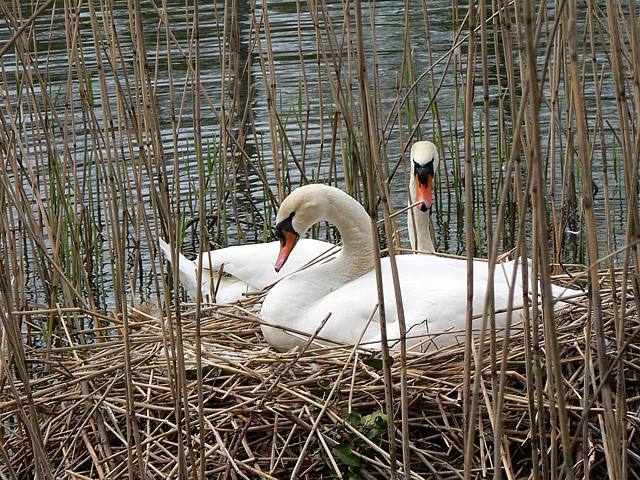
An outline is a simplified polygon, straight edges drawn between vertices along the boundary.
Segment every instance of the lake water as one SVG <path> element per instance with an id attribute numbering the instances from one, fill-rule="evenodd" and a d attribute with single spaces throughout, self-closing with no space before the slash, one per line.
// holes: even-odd
<path id="1" fill-rule="evenodd" d="M 317 34 L 307 3 L 268 1 L 268 18 L 277 92 L 275 101 L 292 150 L 311 178 L 323 180 L 337 175 L 337 185 L 342 186 L 343 172 L 339 142 L 335 149 L 335 169 L 330 169 L 333 114 L 336 110 L 327 76 L 335 69 L 319 54 Z M 92 81 L 95 123 L 108 132 L 104 106 L 100 104 L 98 73 L 88 6 L 79 11 L 79 40 L 82 64 L 74 68 L 69 78 L 70 43 L 61 6 L 37 19 L 29 47 L 39 53 L 34 58 L 59 117 L 76 120 L 63 126 L 74 142 L 66 143 L 59 128 L 51 135 L 60 153 L 68 148 L 68 158 L 77 170 L 67 174 L 67 194 L 78 210 L 93 204 L 90 219 L 103 231 L 112 231 L 104 211 L 94 205 L 106 203 L 97 168 L 86 168 L 95 164 L 95 148 L 104 148 L 87 126 L 87 112 L 83 108 L 79 78 Z M 193 95 L 183 53 L 188 51 L 193 11 L 185 12 L 184 2 L 168 1 L 166 15 L 176 42 L 168 49 L 160 11 L 150 2 L 142 2 L 145 42 L 160 125 L 161 142 L 170 187 L 177 175 L 182 193 L 181 208 L 186 219 L 197 216 L 197 198 L 187 198 L 186 192 L 198 181 L 194 150 Z M 265 77 L 272 81 L 268 65 L 262 73 L 260 58 L 267 59 L 262 4 L 238 3 L 239 59 L 252 61 L 249 79 L 239 91 L 244 103 L 249 84 L 252 92 L 248 115 L 252 124 L 244 148 L 256 165 L 263 165 L 271 186 L 275 186 Z M 373 53 L 375 44 L 377 77 L 371 76 L 373 94 L 378 100 L 381 126 L 394 106 L 403 59 L 405 21 L 403 5 L 395 1 L 380 1 L 364 7 L 365 41 L 370 72 L 374 72 Z M 211 228 L 213 242 L 221 245 L 260 241 L 263 237 L 263 217 L 274 217 L 256 171 L 244 167 L 239 155 L 228 157 L 226 186 L 243 185 L 251 195 L 233 197 L 216 190 L 213 180 L 207 191 L 207 211 L 225 210 L 226 223 Z M 437 197 L 434 219 L 438 234 L 437 250 L 464 254 L 463 206 L 458 204 L 454 193 L 461 179 L 455 179 L 453 152 L 462 152 L 464 130 L 461 121 L 454 118 L 455 88 L 464 74 L 450 66 L 436 99 L 445 134 L 441 140 L 442 168 L 448 168 L 451 195 Z M 120 151 L 122 170 L 131 178 L 140 174 L 140 197 L 132 197 L 123 226 L 128 252 L 131 292 L 137 301 L 153 296 L 155 290 L 149 246 L 153 243 L 138 226 L 141 216 L 146 217 L 152 232 L 158 229 L 151 194 L 157 183 L 136 162 L 136 140 L 128 138 L 126 129 L 123 138 L 132 142 Z M 209 101 L 202 100 L 202 137 L 205 150 L 214 149 L 220 141 L 221 128 L 216 115 L 233 105 L 228 76 L 223 90 L 222 69 L 223 4 L 204 1 L 200 6 L 200 54 L 201 84 Z M 8 93 L 14 114 L 20 110 L 26 161 L 33 164 L 38 175 L 10 172 L 38 210 L 34 198 L 43 198 L 45 210 L 54 211 L 48 191 L 49 172 L 56 161 L 42 152 L 40 125 L 28 108 L 43 93 L 38 83 L 32 91 L 21 90 L 15 78 L 23 78 L 23 65 L 17 63 L 13 48 L 3 58 L 5 80 L 2 87 Z M 417 76 L 450 50 L 453 44 L 451 1 L 429 1 L 428 8 L 432 52 L 430 57 L 422 3 L 410 3 L 412 58 Z M 133 80 L 134 51 L 132 47 L 130 18 L 124 2 L 115 2 L 111 23 L 118 39 L 117 74 L 107 67 L 106 78 L 112 109 L 117 109 L 119 89 Z M 97 305 L 113 307 L 109 237 L 103 233 L 96 239 Z M 623 183 L 611 169 L 609 181 L 616 248 L 622 245 L 625 226 Z M 353 24 L 346 39 L 341 37 L 344 18 L 342 2 L 327 3 L 325 13 L 331 19 L 334 36 L 322 28 L 322 41 L 338 50 L 341 42 L 356 41 Z M 398 161 L 408 129 L 406 116 L 384 132 L 389 168 Z M 481 68 L 478 64 L 475 111 L 476 189 L 481 192 L 483 183 L 480 125 L 482 114 Z M 601 243 L 607 241 L 600 150 L 594 149 L 594 175 L 598 190 L 595 207 Z M 579 212 L 566 227 L 563 260 L 582 261 Z M 44 303 L 41 278 L 28 260 L 33 245 L 23 242 L 29 302 Z M 617 121 L 611 78 L 604 78 L 603 114 L 615 129 Z M 394 209 L 406 205 L 405 171 L 402 167 L 390 184 Z M 417 88 L 417 110 L 420 115 L 430 99 L 431 83 L 429 76 Z M 342 64 L 343 93 L 357 96 L 357 77 Z M 476 201 L 478 239 L 484 244 L 484 206 L 480 194 Z M 501 109 L 495 85 L 490 92 L 492 127 L 496 127 Z M 544 156 L 548 151 L 549 109 L 543 105 L 541 115 Z M 434 117 L 428 113 L 420 131 L 424 139 L 434 138 Z M 291 185 L 301 184 L 290 153 L 284 148 L 279 152 L 288 159 Z M 186 231 L 187 249 L 196 250 L 199 242 L 192 229 Z M 585 105 L 595 105 L 594 89 L 585 85 Z M 10 38 L 10 32 L 0 20 L 0 45 Z M 436 84 L 445 70 L 445 61 L 433 69 Z M 493 162 L 496 178 L 501 167 L 498 157 Z M 444 170 L 437 173 L 444 194 Z M 255 44 L 256 25 L 260 25 L 260 43 Z M 23 5 L 23 18 L 30 16 L 29 5 Z M 372 14 L 375 19 L 375 39 L 370 27 Z M 168 73 L 168 53 L 172 55 L 170 81 Z M 109 20 L 98 8 L 98 21 Z M 353 112 L 356 124 L 360 123 L 355 102 Z M 174 170 L 173 157 L 179 158 L 179 170 Z M 592 125 L 595 107 L 587 110 Z M 492 142 L 496 152 L 497 132 L 493 131 Z M 560 103 L 565 105 L 564 91 L 560 91 Z M 513 240 L 505 238 L 505 250 Z M 547 28 L 552 29 L 552 10 Z M 234 173 L 233 164 L 242 165 Z M 404 226 L 404 215 L 397 225 Z M 178 115 L 179 126 L 172 121 Z M 173 187 L 168 192 L 175 199 Z"/>

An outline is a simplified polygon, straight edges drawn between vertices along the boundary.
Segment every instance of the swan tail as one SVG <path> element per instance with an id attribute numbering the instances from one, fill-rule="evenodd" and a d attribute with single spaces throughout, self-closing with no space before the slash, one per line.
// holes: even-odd
<path id="1" fill-rule="evenodd" d="M 197 298 L 198 287 L 197 280 L 197 271 L 195 263 L 190 260 L 178 251 L 178 269 L 179 281 L 193 300 Z M 172 251 L 170 246 L 160 237 L 159 242 L 160 248 L 167 259 L 171 264 L 172 258 Z M 204 275 L 207 272 L 203 272 L 202 284 L 201 289 L 203 295 L 207 295 L 209 293 L 208 282 Z"/>

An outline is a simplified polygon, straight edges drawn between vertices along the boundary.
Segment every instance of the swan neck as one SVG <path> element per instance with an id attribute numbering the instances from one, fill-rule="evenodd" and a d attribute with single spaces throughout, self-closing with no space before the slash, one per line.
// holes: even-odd
<path id="1" fill-rule="evenodd" d="M 433 253 L 435 249 L 431 239 L 430 215 L 429 212 L 421 212 L 414 207 L 409 209 L 408 214 L 408 225 L 410 241 L 412 249 L 420 251 L 420 252 Z"/>
<path id="2" fill-rule="evenodd" d="M 343 192 L 329 191 L 326 200 L 326 207 L 325 214 L 323 219 L 334 225 L 340 233 L 343 245 L 340 255 L 341 262 L 365 265 L 372 268 L 373 256 L 373 243 L 371 231 L 371 220 L 363 206 L 354 199 Z"/>

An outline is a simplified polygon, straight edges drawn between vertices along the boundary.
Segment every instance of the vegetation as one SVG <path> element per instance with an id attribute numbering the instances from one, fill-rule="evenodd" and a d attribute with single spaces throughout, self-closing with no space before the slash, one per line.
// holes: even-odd
<path id="1" fill-rule="evenodd" d="M 640 279 L 637 130 L 640 118 L 640 43 L 635 0 L 627 4 L 488 0 L 406 3 L 403 10 L 375 3 L 138 2 L 45 2 L 38 5 L 0 2 L 3 26 L 0 32 L 0 347 L 0 477 L 226 477 L 453 478 L 588 477 L 637 478 L 640 463 L 638 350 Z M 418 354 L 403 350 L 371 357 L 361 349 L 342 347 L 280 354 L 268 349 L 258 332 L 260 293 L 233 307 L 181 303 L 181 290 L 155 248 L 161 236 L 185 252 L 269 239 L 278 203 L 297 185 L 318 181 L 338 185 L 365 204 L 381 237 L 383 255 L 402 253 L 407 243 L 400 210 L 406 206 L 408 148 L 419 138 L 436 142 L 443 164 L 438 174 L 433 218 L 439 251 L 487 258 L 492 267 L 503 253 L 532 260 L 532 304 L 506 342 L 496 337 L 489 291 L 484 312 L 469 311 L 465 342 L 456 348 Z M 552 280 L 584 289 L 573 308 L 554 319 L 549 286 Z M 336 240 L 325 226 L 313 234 Z M 471 319 L 483 327 L 472 336 Z"/>

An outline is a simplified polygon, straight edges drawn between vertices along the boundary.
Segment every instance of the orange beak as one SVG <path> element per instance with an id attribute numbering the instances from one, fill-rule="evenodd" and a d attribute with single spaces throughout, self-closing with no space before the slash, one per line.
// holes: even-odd
<path id="1" fill-rule="evenodd" d="M 296 244 L 298 240 L 298 235 L 292 232 L 285 230 L 283 230 L 281 234 L 279 255 L 276 262 L 275 267 L 276 272 L 279 272 L 286 262 L 288 258 Z"/>
<path id="2" fill-rule="evenodd" d="M 432 207 L 432 203 L 433 176 L 429 174 L 426 185 L 421 182 L 419 176 L 417 175 L 415 176 L 416 182 L 416 201 L 419 202 L 417 207 L 423 212 L 425 212 Z"/>

